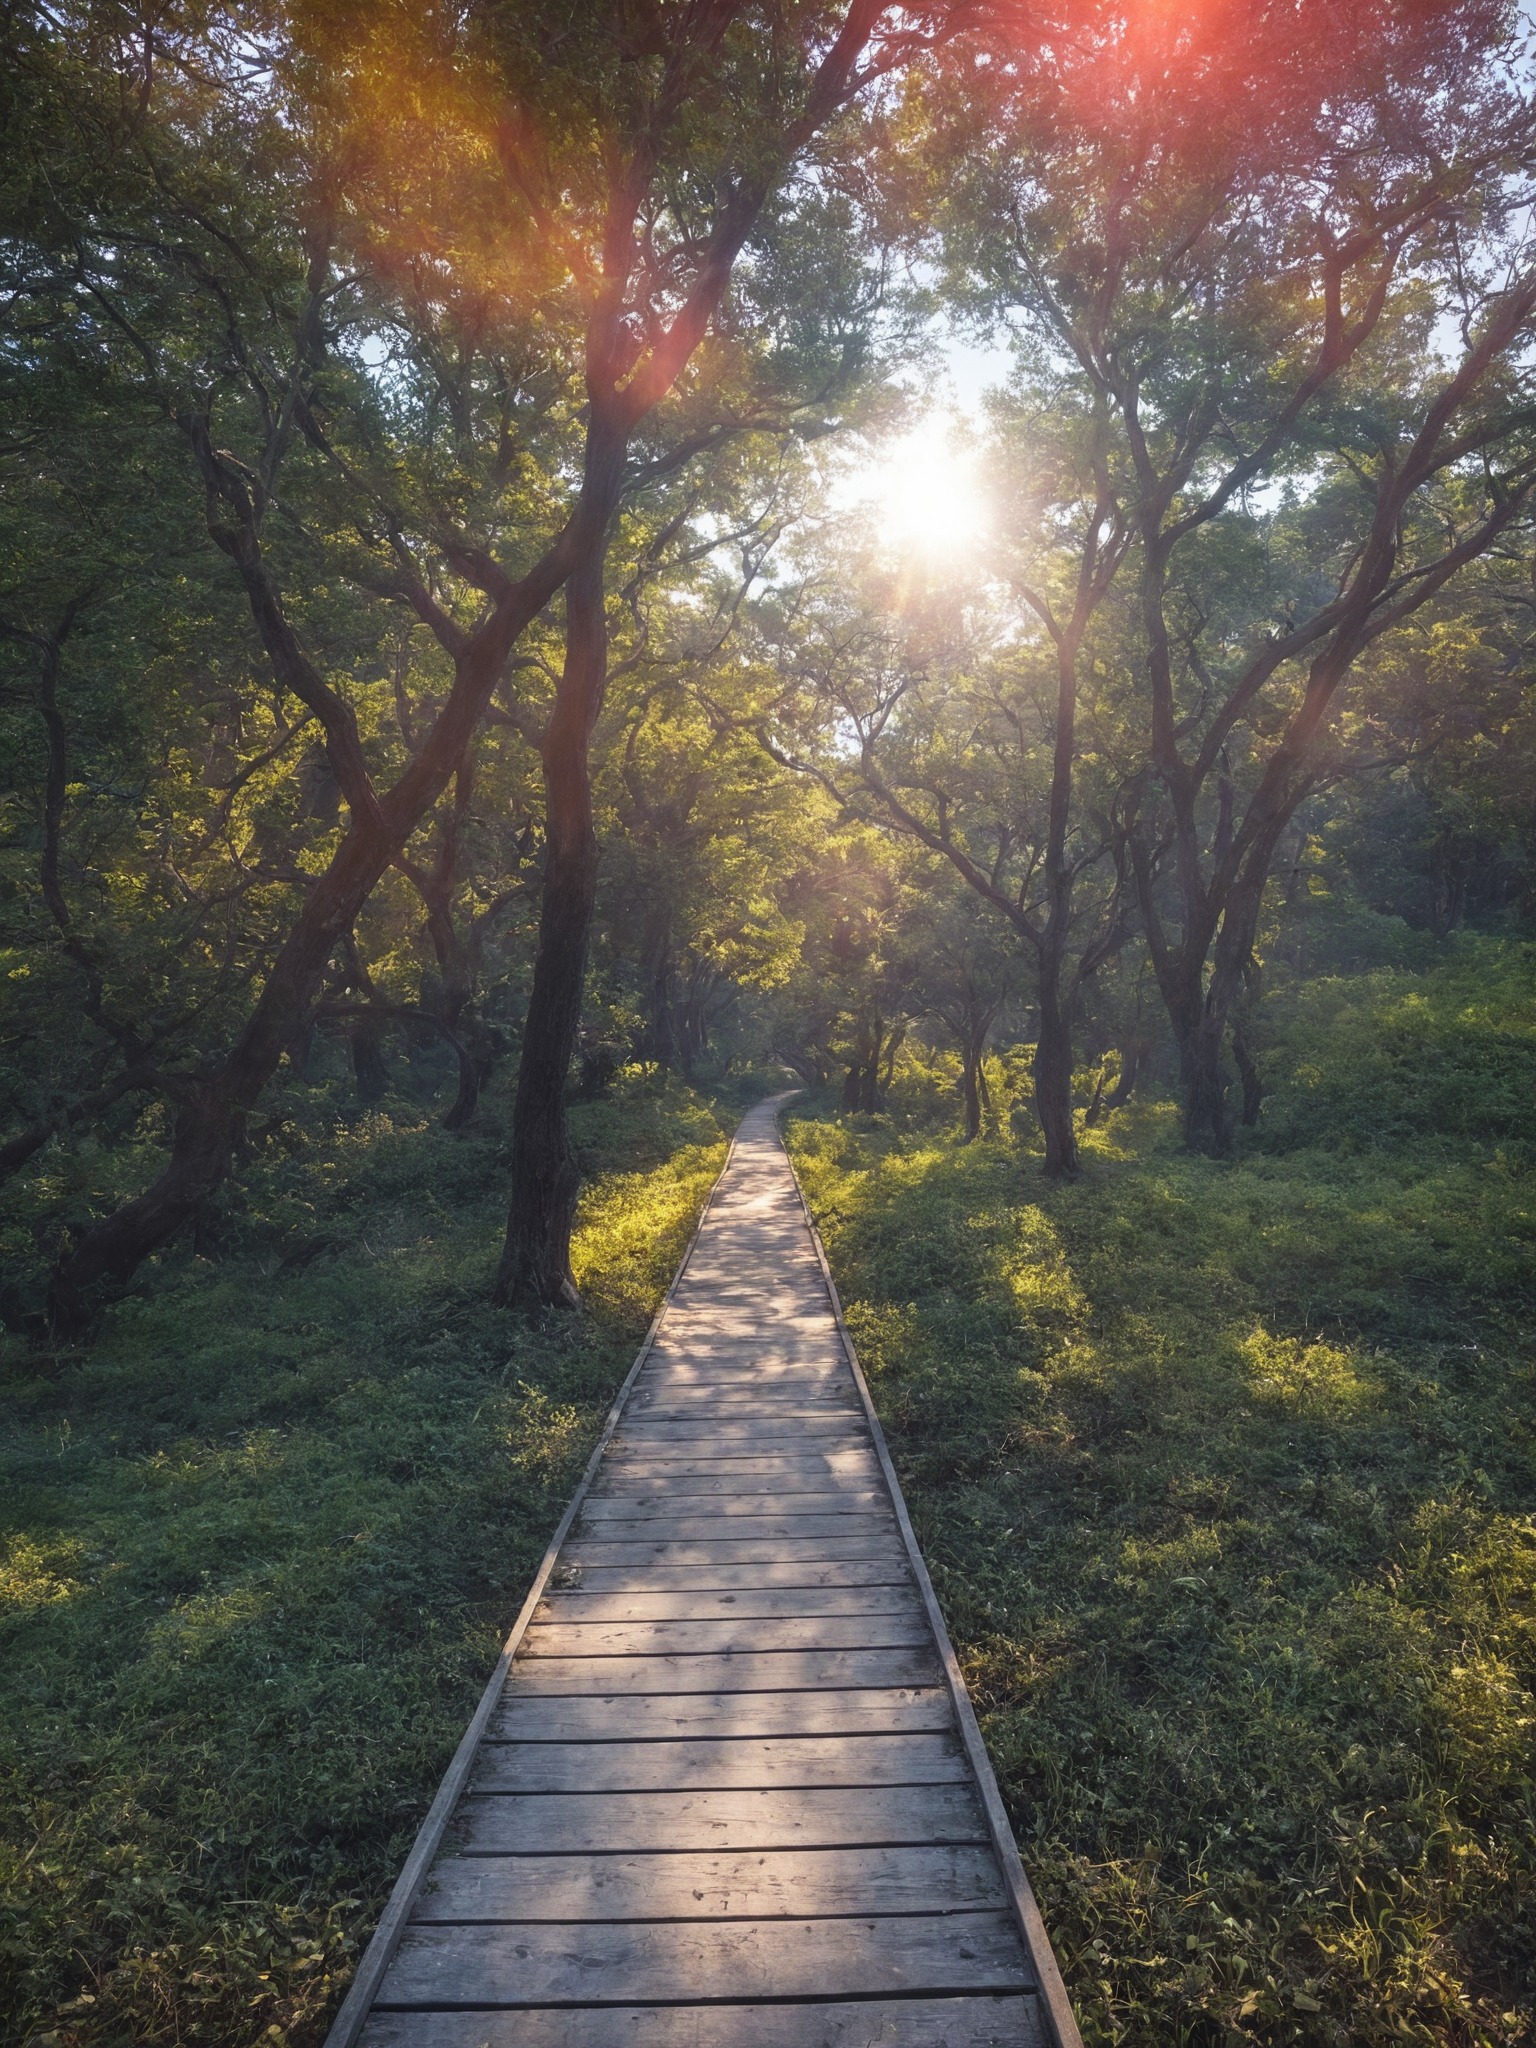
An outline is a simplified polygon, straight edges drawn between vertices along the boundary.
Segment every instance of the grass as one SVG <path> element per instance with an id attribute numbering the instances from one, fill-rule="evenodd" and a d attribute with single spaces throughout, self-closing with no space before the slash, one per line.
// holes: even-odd
<path id="1" fill-rule="evenodd" d="M 1090 1169 L 1074 1187 L 1049 1187 L 1013 1144 L 960 1145 L 925 1114 L 795 1121 L 791 1139 L 1018 1832 L 1089 2043 L 1513 2043 L 1532 2039 L 1536 1964 L 1536 1358 L 1529 1335 L 1536 1250 L 1530 956 L 1313 988 L 1284 1008 L 1268 1064 L 1277 1090 L 1263 1142 L 1233 1167 L 1183 1156 L 1167 1105 L 1134 1105 L 1089 1139 Z M 912 1101 L 931 1104 L 931 1077 L 917 1077 Z"/>
<path id="2" fill-rule="evenodd" d="M 171 1258 L 87 1350 L 49 1361 L 13 1339 L 0 1354 L 6 1424 L 0 1454 L 0 2038 L 40 2048 L 319 2042 L 487 1672 L 719 1166 L 735 1111 L 682 1089 L 629 1088 L 575 1112 L 576 1134 L 589 1173 L 575 1254 L 589 1313 L 529 1321 L 486 1308 L 504 1192 L 493 1105 L 481 1132 L 452 1139 L 411 1110 L 296 1128 L 245 1174 L 224 1258 Z"/>

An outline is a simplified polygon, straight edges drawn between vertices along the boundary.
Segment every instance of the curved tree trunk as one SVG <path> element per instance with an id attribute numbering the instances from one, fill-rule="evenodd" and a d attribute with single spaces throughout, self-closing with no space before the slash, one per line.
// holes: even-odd
<path id="1" fill-rule="evenodd" d="M 511 1195 L 505 1241 L 493 1297 L 498 1307 L 521 1303 L 577 1307 L 579 1298 L 570 1264 L 570 1241 L 580 1177 L 568 1132 L 565 1092 L 580 1023 L 589 933 L 595 898 L 598 859 L 588 753 L 606 679 L 605 550 L 597 548 L 567 585 L 566 660 L 542 750 L 547 803 L 546 857 L 535 973 L 524 1030 L 512 1129 Z"/>

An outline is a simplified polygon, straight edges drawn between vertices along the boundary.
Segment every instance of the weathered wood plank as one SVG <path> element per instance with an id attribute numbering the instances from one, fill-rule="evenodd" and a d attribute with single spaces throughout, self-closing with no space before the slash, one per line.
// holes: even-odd
<path id="1" fill-rule="evenodd" d="M 824 1460 L 833 1465 L 868 1452 L 867 1441 L 854 1436 L 828 1437 L 820 1433 L 805 1442 L 779 1432 L 766 1445 L 749 1438 L 702 1443 L 695 1438 L 643 1438 L 612 1442 L 604 1458 L 604 1470 L 622 1470 L 633 1464 L 664 1470 L 675 1464 L 705 1465 L 718 1470 L 783 1459 Z"/>
<path id="2" fill-rule="evenodd" d="M 531 1660 L 557 1658 L 655 1657 L 670 1655 L 714 1655 L 811 1650 L 879 1649 L 925 1645 L 932 1639 L 926 1619 L 914 1597 L 906 1612 L 790 1617 L 744 1617 L 624 1622 L 565 1620 L 530 1626 L 520 1654 Z"/>
<path id="3" fill-rule="evenodd" d="M 484 1792 L 595 1792 L 968 1782 L 968 1767 L 955 1737 L 942 1731 L 909 1734 L 801 1735 L 748 1741 L 716 1738 L 685 1741 L 487 1742 L 481 1752 L 473 1787 Z"/>
<path id="4" fill-rule="evenodd" d="M 865 1448 L 869 1440 L 856 1411 L 837 1411 L 799 1418 L 791 1427 L 789 1419 L 776 1417 L 726 1418 L 707 1413 L 684 1419 L 665 1417 L 626 1417 L 612 1441 L 619 1446 L 652 1442 L 745 1443 L 754 1445 L 771 1439 L 800 1444 L 811 1438 L 821 1441 L 835 1441 L 839 1447 Z M 702 1449 L 689 1454 L 703 1457 L 709 1453 Z"/>
<path id="5" fill-rule="evenodd" d="M 681 1543 L 705 1541 L 741 1542 L 760 1541 L 863 1540 L 864 1531 L 875 1539 L 895 1526 L 890 1506 L 883 1501 L 867 1506 L 857 1516 L 826 1512 L 744 1515 L 732 1515 L 712 1500 L 707 1511 L 691 1514 L 685 1511 L 647 1517 L 582 1516 L 577 1543 L 591 1540 Z"/>
<path id="6" fill-rule="evenodd" d="M 691 1789 L 632 1793 L 490 1794 L 467 1797 L 457 1823 L 459 1853 L 475 1855 L 789 1849 L 830 1846 L 977 1843 L 987 1840 L 984 1820 L 974 1789 L 965 1782 L 921 1786 Z"/>
<path id="7" fill-rule="evenodd" d="M 874 1462 L 844 1453 L 832 1458 L 758 1457 L 721 1463 L 694 1459 L 668 1462 L 632 1458 L 606 1463 L 591 1497 L 676 1492 L 693 1495 L 753 1493 L 769 1488 L 797 1491 L 883 1492 L 883 1478 Z"/>
<path id="8" fill-rule="evenodd" d="M 526 1693 L 505 1697 L 491 1724 L 491 1739 L 510 1741 L 569 1741 L 610 1739 L 618 1726 L 629 1739 L 755 1739 L 790 1734 L 836 1735 L 947 1731 L 953 1726 L 946 1693 L 936 1686 L 836 1690 L 812 1693 L 727 1693 L 688 1695 L 630 1695 L 617 1700 L 598 1694 L 584 1696 Z"/>
<path id="9" fill-rule="evenodd" d="M 849 1379 L 846 1360 L 834 1339 L 818 1345 L 710 1345 L 699 1341 L 671 1350 L 654 1350 L 641 1375 L 641 1382 L 677 1378 L 690 1383 L 753 1381 L 778 1382 L 788 1378 Z"/>
<path id="10" fill-rule="evenodd" d="M 827 1380 L 814 1385 L 756 1385 L 747 1380 L 740 1386 L 651 1385 L 636 1388 L 628 1409 L 633 1421 L 642 1422 L 666 1414 L 680 1418 L 701 1415 L 727 1420 L 749 1415 L 777 1418 L 798 1414 L 857 1414 L 856 1394 L 850 1382 Z"/>
<path id="11" fill-rule="evenodd" d="M 991 1846 L 920 1846 L 761 1852 L 515 1857 L 448 1856 L 439 1863 L 411 1918 L 419 1925 L 500 1922 L 600 1922 L 949 1913 L 1001 1909 L 1007 1901 Z"/>
<path id="12" fill-rule="evenodd" d="M 654 1622 L 765 1617 L 845 1616 L 922 1613 L 911 1584 L 819 1587 L 776 1587 L 751 1584 L 739 1590 L 697 1589 L 690 1591 L 664 1590 L 613 1592 L 578 1590 L 550 1592 L 535 1611 L 534 1623 Z"/>
<path id="13" fill-rule="evenodd" d="M 739 1384 L 848 1383 L 851 1377 L 841 1350 L 829 1342 L 817 1352 L 796 1352 L 782 1346 L 740 1346 L 711 1349 L 697 1344 L 675 1353 L 653 1351 L 636 1385 L 663 1383 L 735 1385 Z"/>
<path id="14" fill-rule="evenodd" d="M 890 1502 L 883 1488 L 860 1491 L 828 1487 L 810 1491 L 778 1491 L 741 1494 L 718 1492 L 693 1493 L 686 1483 L 656 1495 L 623 1487 L 592 1494 L 584 1506 L 583 1522 L 664 1520 L 692 1516 L 733 1519 L 742 1517 L 773 1518 L 809 1514 L 825 1517 L 832 1514 L 862 1516 L 887 1510 Z"/>
<path id="15" fill-rule="evenodd" d="M 939 1669 L 935 1652 L 925 1644 L 914 1648 L 780 1651 L 718 1655 L 620 1657 L 556 1657 L 517 1660 L 507 1681 L 507 1692 L 535 1690 L 547 1693 L 604 1694 L 612 1700 L 631 1695 L 731 1691 L 799 1691 L 920 1686 L 934 1682 Z"/>
<path id="16" fill-rule="evenodd" d="M 767 1542 L 732 1532 L 730 1540 L 678 1540 L 669 1535 L 656 1540 L 648 1527 L 645 1540 L 614 1535 L 572 1538 L 562 1550 L 562 1560 L 571 1566 L 617 1566 L 633 1571 L 647 1565 L 758 1565 L 830 1563 L 842 1560 L 876 1560 L 905 1564 L 905 1554 L 896 1538 L 878 1524 L 854 1536 L 789 1537 Z"/>
<path id="17" fill-rule="evenodd" d="M 538 2008 L 508 2011 L 375 2013 L 360 2048 L 1047 2048 L 1037 1999 L 1031 1993 L 1011 1995 L 755 2005 L 738 2004 L 593 2008 Z"/>
<path id="18" fill-rule="evenodd" d="M 1022 1990 L 1032 1983 L 1016 1927 L 1005 1913 L 957 1916 L 560 1926 L 414 1927 L 407 1931 L 377 2000 L 381 2006 L 537 2005 L 566 2000 L 592 2005 L 662 1999 L 830 1998 L 922 1992 Z"/>
<path id="19" fill-rule="evenodd" d="M 884 1557 L 749 1563 L 642 1564 L 638 1567 L 570 1563 L 551 1582 L 557 1589 L 601 1591 L 682 1591 L 760 1587 L 785 1589 L 912 1585 L 905 1558 L 888 1551 Z"/>

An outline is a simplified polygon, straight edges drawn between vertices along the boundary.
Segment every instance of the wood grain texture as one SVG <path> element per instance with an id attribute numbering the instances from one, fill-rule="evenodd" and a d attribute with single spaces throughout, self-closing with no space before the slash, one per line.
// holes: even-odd
<path id="1" fill-rule="evenodd" d="M 710 1589 L 607 1592 L 580 1588 L 549 1592 L 534 1612 L 534 1624 L 700 1620 L 763 1617 L 847 1616 L 913 1613 L 911 1589 L 906 1584 L 817 1587 L 785 1587 L 754 1585 L 735 1590 Z"/>
<path id="2" fill-rule="evenodd" d="M 1026 1993 L 1012 1996 L 944 1997 L 835 2003 L 680 2005 L 605 2008 L 550 2008 L 509 2011 L 375 2013 L 363 2038 L 363 2048 L 1047 2048 L 1036 1998 Z"/>
<path id="3" fill-rule="evenodd" d="M 506 1683 L 508 1697 L 528 1692 L 551 1694 L 603 1694 L 611 1699 L 637 1695 L 733 1691 L 808 1692 L 823 1689 L 918 1686 L 937 1682 L 941 1671 L 931 1641 L 913 1648 L 747 1652 L 719 1655 L 518 1658 Z"/>
<path id="4" fill-rule="evenodd" d="M 417 1924 L 794 1918 L 998 1910 L 1005 1905 L 1000 1874 L 988 1846 L 918 1846 L 754 1852 L 515 1857 L 450 1856 L 441 1860 L 413 1916 Z"/>
<path id="5" fill-rule="evenodd" d="M 618 1541 L 625 1531 L 641 1542 L 689 1543 L 716 1540 L 735 1542 L 793 1541 L 801 1544 L 820 1538 L 847 1542 L 855 1532 L 876 1535 L 885 1530 L 895 1540 L 895 1524 L 888 1504 L 881 1499 L 852 1515 L 830 1512 L 732 1514 L 723 1505 L 699 1503 L 693 1511 L 686 1501 L 673 1503 L 668 1513 L 650 1513 L 629 1518 L 618 1515 L 584 1516 L 578 1525 L 577 1543 L 589 1540 Z"/>
<path id="6" fill-rule="evenodd" d="M 604 1493 L 623 1488 L 660 1490 L 692 1480 L 703 1482 L 703 1490 L 757 1491 L 764 1486 L 793 1485 L 798 1490 L 828 1484 L 866 1489 L 882 1484 L 878 1464 L 865 1448 L 820 1453 L 767 1454 L 726 1460 L 632 1455 L 608 1460 L 600 1488 Z"/>
<path id="7" fill-rule="evenodd" d="M 486 1741 L 480 1753 L 473 1789 L 482 1792 L 598 1792 L 967 1783 L 970 1774 L 954 1736 L 946 1732 L 905 1734 L 793 1735 L 779 1738 L 612 1741 Z"/>
<path id="8" fill-rule="evenodd" d="M 794 1514 L 880 1516 L 890 1511 L 885 1491 L 826 1488 L 810 1492 L 786 1490 L 766 1493 L 692 1492 L 684 1481 L 674 1489 L 655 1494 L 608 1488 L 585 1503 L 583 1527 L 610 1521 L 674 1520 L 679 1517 L 728 1518 L 753 1517 L 775 1519 Z"/>
<path id="9" fill-rule="evenodd" d="M 1032 1984 L 1016 1928 L 1005 1912 L 957 1916 L 577 1925 L 416 1926 L 407 1931 L 376 2001 L 383 2006 L 511 2006 L 574 2002 L 591 2006 L 645 2001 L 883 1996 L 907 1992 L 1024 1990 Z"/>
<path id="10" fill-rule="evenodd" d="M 906 1566 L 905 1551 L 893 1526 L 860 1524 L 860 1532 L 852 1535 L 804 1534 L 767 1541 L 732 1527 L 729 1537 L 682 1539 L 648 1525 L 643 1539 L 609 1532 L 602 1536 L 574 1536 L 562 1548 L 561 1561 L 571 1567 L 616 1566 L 635 1572 L 647 1566 L 798 1565 L 860 1560 Z"/>
<path id="11" fill-rule="evenodd" d="M 636 1563 L 632 1565 L 566 1564 L 551 1584 L 560 1590 L 615 1591 L 773 1588 L 911 1586 L 911 1574 L 903 1555 L 888 1550 L 872 1556 L 843 1559 L 776 1560 L 743 1563 L 710 1561 L 675 1564 Z"/>
<path id="12" fill-rule="evenodd" d="M 924 1646 L 931 1640 L 924 1616 L 908 1608 L 905 1612 L 884 1610 L 864 1615 L 758 1616 L 679 1620 L 609 1621 L 561 1621 L 529 1626 L 521 1655 L 531 1660 L 542 1658 L 732 1655 L 783 1651 L 897 1648 Z"/>
<path id="13" fill-rule="evenodd" d="M 562 1852 L 611 1853 L 646 1850 L 775 1849 L 882 1844 L 980 1843 L 986 1839 L 980 1806 L 970 1785 L 956 1783 L 910 1787 L 828 1787 L 522 1795 L 476 1794 L 465 1799 L 456 1823 L 458 1851 L 468 1854 L 544 1855 Z"/>
<path id="14" fill-rule="evenodd" d="M 819 1735 L 909 1733 L 951 1729 L 952 1720 L 946 1693 L 937 1686 L 829 1690 L 813 1693 L 776 1692 L 608 1697 L 600 1693 L 582 1697 L 530 1692 L 506 1695 L 491 1724 L 491 1739 L 523 1742 L 598 1740 L 618 1734 L 630 1739 L 711 1738 L 745 1739 L 790 1734 Z"/>

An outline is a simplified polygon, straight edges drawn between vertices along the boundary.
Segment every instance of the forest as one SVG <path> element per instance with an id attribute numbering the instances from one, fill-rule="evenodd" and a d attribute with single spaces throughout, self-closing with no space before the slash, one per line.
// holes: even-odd
<path id="1" fill-rule="evenodd" d="M 1087 2043 L 1511 2045 L 1536 2040 L 1536 98 L 1529 15 L 1497 0 L 18 0 L 0 18 L 0 2032 L 15 2048 L 317 2048 L 747 1105 L 796 1088 L 783 1122 Z"/>

